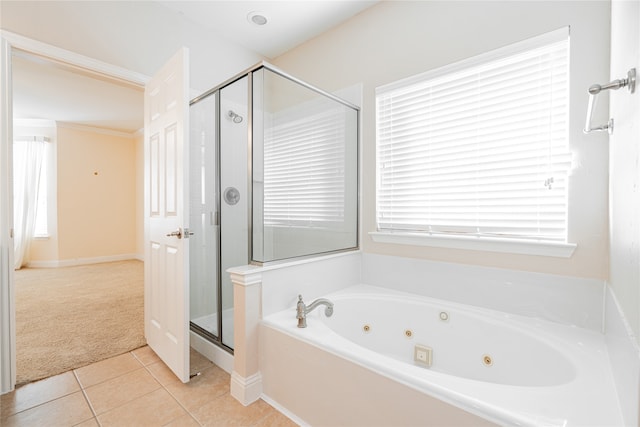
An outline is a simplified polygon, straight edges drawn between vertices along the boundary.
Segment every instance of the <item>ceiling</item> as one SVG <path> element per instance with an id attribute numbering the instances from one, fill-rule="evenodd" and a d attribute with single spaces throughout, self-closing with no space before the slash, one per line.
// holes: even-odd
<path id="1" fill-rule="evenodd" d="M 132 133 L 143 127 L 143 89 L 135 86 L 119 83 L 75 70 L 35 56 L 19 52 L 14 54 L 12 60 L 13 108 L 14 118 L 44 119 L 112 130 L 127 133 Z"/>
<path id="2" fill-rule="evenodd" d="M 184 15 L 189 20 L 227 39 L 256 52 L 267 58 L 272 59 L 316 36 L 334 27 L 376 3 L 379 0 L 327 0 L 267 1 L 162 1 L 161 4 Z M 267 24 L 260 26 L 255 24 L 247 17 L 253 12 L 257 12 L 267 18 Z"/>
<path id="3" fill-rule="evenodd" d="M 14 118 L 25 118 L 47 119 L 131 133 L 143 128 L 143 92 L 142 88 L 115 82 L 27 54 L 18 52 L 13 59 L 13 80 Z M 180 19 L 184 19 L 206 31 L 233 42 L 255 52 L 268 59 L 272 59 L 336 26 L 377 2 L 373 1 L 336 0 L 324 1 L 299 0 L 295 1 L 162 1 L 157 3 Z M 260 27 L 247 18 L 251 12 L 258 12 L 267 19 L 267 24 Z"/>

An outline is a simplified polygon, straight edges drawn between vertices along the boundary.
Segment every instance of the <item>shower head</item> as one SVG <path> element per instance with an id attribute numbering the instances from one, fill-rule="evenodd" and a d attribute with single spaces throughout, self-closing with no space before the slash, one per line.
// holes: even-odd
<path id="1" fill-rule="evenodd" d="M 244 118 L 231 110 L 229 110 L 228 115 L 234 123 L 241 123 L 243 119 Z"/>

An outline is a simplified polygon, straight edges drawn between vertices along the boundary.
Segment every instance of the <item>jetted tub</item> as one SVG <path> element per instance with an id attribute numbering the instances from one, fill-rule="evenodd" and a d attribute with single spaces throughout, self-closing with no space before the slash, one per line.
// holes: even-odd
<path id="1" fill-rule="evenodd" d="M 304 424 L 319 425 L 431 425 L 476 425 L 482 422 L 502 425 L 559 426 L 623 426 L 603 335 L 593 331 L 515 315 L 364 285 L 358 285 L 324 296 L 334 303 L 334 315 L 327 319 L 322 306 L 307 315 L 307 328 L 296 328 L 295 307 L 266 317 L 262 320 L 260 336 L 260 360 L 265 398 Z"/>

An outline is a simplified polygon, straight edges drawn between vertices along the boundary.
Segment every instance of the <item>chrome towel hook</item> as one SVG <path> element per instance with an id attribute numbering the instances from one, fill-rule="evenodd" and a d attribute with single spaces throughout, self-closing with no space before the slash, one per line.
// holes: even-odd
<path id="1" fill-rule="evenodd" d="M 589 99 L 585 127 L 582 131 L 586 134 L 598 131 L 606 131 L 611 135 L 613 132 L 613 125 L 614 123 L 613 118 L 610 118 L 607 124 L 596 127 L 591 127 L 591 122 L 593 110 L 594 109 L 596 96 L 603 90 L 613 89 L 616 90 L 622 87 L 627 87 L 630 93 L 634 93 L 636 81 L 636 69 L 633 68 L 628 71 L 626 78 L 614 80 L 608 84 L 602 85 L 595 84 L 589 87 Z"/>

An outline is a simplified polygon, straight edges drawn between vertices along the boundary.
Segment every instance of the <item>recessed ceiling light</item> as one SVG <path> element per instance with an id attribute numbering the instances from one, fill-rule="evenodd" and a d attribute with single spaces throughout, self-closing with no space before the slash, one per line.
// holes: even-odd
<path id="1" fill-rule="evenodd" d="M 268 21 L 265 15 L 261 12 L 257 11 L 252 11 L 254 12 L 250 12 L 247 16 L 247 20 L 252 23 L 256 25 L 261 26 L 265 25 Z"/>

